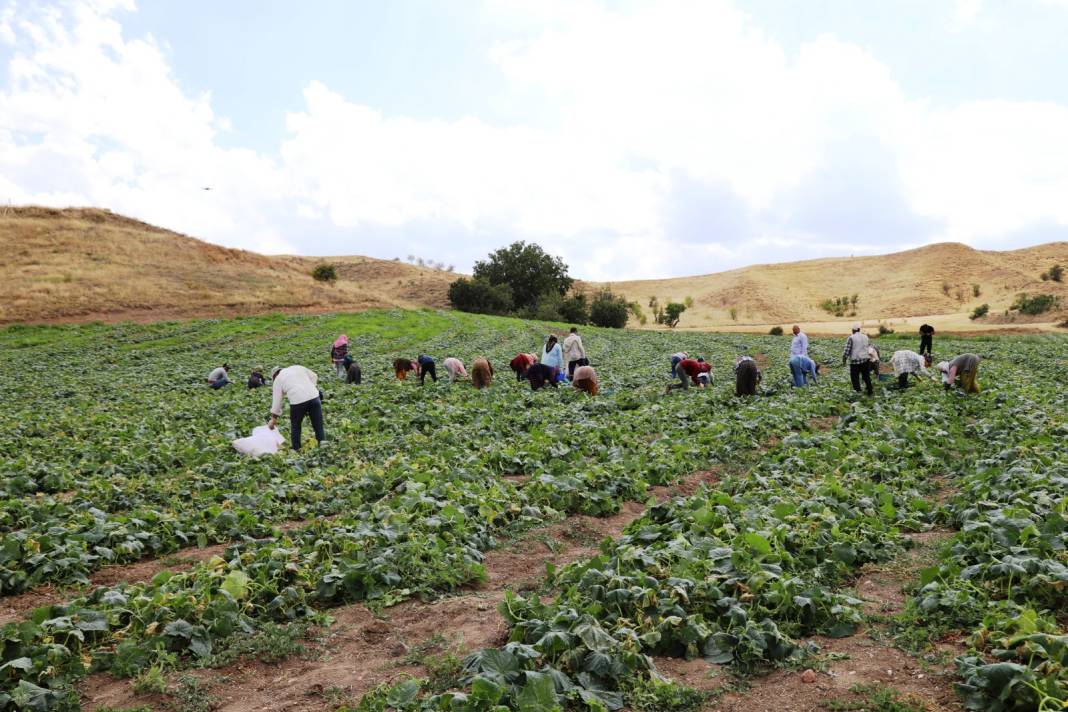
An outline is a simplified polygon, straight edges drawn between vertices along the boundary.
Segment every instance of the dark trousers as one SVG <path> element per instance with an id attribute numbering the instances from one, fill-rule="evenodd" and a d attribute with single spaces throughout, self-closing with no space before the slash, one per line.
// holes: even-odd
<path id="1" fill-rule="evenodd" d="M 898 387 L 903 389 L 908 387 L 908 383 L 909 373 L 905 372 L 898 376 Z"/>
<path id="2" fill-rule="evenodd" d="M 351 364 L 347 370 L 347 383 L 358 385 L 362 383 L 362 373 L 360 367 L 355 364 Z"/>
<path id="3" fill-rule="evenodd" d="M 871 370 L 871 364 L 868 360 L 861 362 L 850 362 L 850 377 L 852 386 L 854 391 L 860 392 L 860 381 L 862 377 L 866 387 L 867 395 L 873 395 L 873 389 L 870 372 Z"/>
<path id="4" fill-rule="evenodd" d="M 317 441 L 321 444 L 325 439 L 321 399 L 318 397 L 302 403 L 290 405 L 291 446 L 293 450 L 299 450 L 301 446 L 301 439 L 302 421 L 306 415 L 310 418 Z"/>
<path id="5" fill-rule="evenodd" d="M 919 350 L 919 355 L 932 354 L 932 349 L 933 339 L 932 335 L 927 335 L 921 334 L 921 338 Z"/>
<path id="6" fill-rule="evenodd" d="M 691 378 L 682 369 L 676 369 L 676 375 L 679 380 L 679 383 L 672 383 L 668 385 L 668 390 L 676 389 L 680 388 L 684 390 L 689 390 Z"/>
<path id="7" fill-rule="evenodd" d="M 568 366 L 568 376 L 569 380 L 573 379 L 575 369 L 580 366 L 584 366 L 589 365 L 589 361 L 585 358 L 578 359 L 569 361 Z"/>
<path id="8" fill-rule="evenodd" d="M 210 383 L 210 387 L 213 389 L 219 389 L 225 386 L 231 384 L 227 377 L 224 376 L 218 380 Z"/>
<path id="9" fill-rule="evenodd" d="M 677 365 L 682 359 L 677 356 L 672 356 L 671 361 L 671 375 L 673 379 L 676 375 L 676 369 Z"/>
<path id="10" fill-rule="evenodd" d="M 434 382 L 437 382 L 436 371 L 436 364 L 432 362 L 421 366 L 420 375 L 420 381 L 421 385 L 425 383 L 425 377 L 429 374 Z"/>

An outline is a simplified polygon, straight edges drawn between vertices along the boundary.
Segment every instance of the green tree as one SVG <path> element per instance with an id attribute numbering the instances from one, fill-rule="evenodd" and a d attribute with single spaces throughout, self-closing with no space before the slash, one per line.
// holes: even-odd
<path id="1" fill-rule="evenodd" d="M 449 285 L 448 298 L 452 306 L 460 311 L 501 315 L 509 313 L 513 306 L 511 291 L 507 284 L 500 284 L 494 285 L 483 279 L 460 278 Z"/>
<path id="2" fill-rule="evenodd" d="M 681 303 L 669 302 L 665 308 L 662 323 L 663 323 L 672 328 L 674 328 L 678 323 L 682 314 L 686 309 L 686 305 Z"/>
<path id="3" fill-rule="evenodd" d="M 606 289 L 600 292 L 593 300 L 590 306 L 590 322 L 596 326 L 617 328 L 621 328 L 626 325 L 630 312 L 628 303 L 624 297 L 615 295 L 610 290 Z"/>
<path id="4" fill-rule="evenodd" d="M 585 294 L 573 294 L 563 300 L 560 306 L 560 312 L 561 320 L 578 325 L 584 325 L 588 323 L 589 319 L 589 306 L 587 298 Z"/>
<path id="5" fill-rule="evenodd" d="M 315 280 L 322 282 L 335 282 L 338 278 L 337 268 L 331 264 L 320 264 L 315 267 L 312 272 L 312 275 Z"/>
<path id="6" fill-rule="evenodd" d="M 473 277 L 494 286 L 505 285 L 509 288 L 513 309 L 524 310 L 535 306 L 545 294 L 556 294 L 562 297 L 572 287 L 573 279 L 568 276 L 568 267 L 560 258 L 549 255 L 538 245 L 520 241 L 491 253 L 487 260 L 475 262 Z"/>

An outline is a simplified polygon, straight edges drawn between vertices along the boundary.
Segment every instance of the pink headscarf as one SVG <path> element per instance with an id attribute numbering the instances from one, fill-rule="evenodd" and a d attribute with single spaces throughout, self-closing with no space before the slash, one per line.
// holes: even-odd
<path id="1" fill-rule="evenodd" d="M 343 334 L 337 338 L 333 344 L 334 347 L 339 347 L 347 345 L 348 341 L 347 335 Z"/>

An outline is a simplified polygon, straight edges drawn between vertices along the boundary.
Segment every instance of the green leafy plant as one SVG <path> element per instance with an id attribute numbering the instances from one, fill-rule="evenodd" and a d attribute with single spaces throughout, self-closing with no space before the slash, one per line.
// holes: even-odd
<path id="1" fill-rule="evenodd" d="M 312 272 L 312 276 L 316 281 L 325 282 L 335 282 L 338 278 L 338 274 L 336 266 L 329 264 L 320 264 L 315 267 Z"/>

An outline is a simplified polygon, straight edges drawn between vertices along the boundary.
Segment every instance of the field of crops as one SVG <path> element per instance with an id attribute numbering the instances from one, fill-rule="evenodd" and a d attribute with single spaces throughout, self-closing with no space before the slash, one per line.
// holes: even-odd
<path id="1" fill-rule="evenodd" d="M 515 352 L 536 350 L 547 325 L 426 310 L 315 317 L 279 316 L 183 323 L 10 328 L 0 333 L 0 395 L 6 410 L 0 436 L 0 710 L 100 708 L 94 690 L 105 684 L 131 690 L 127 706 L 206 710 L 227 704 L 172 692 L 197 687 L 192 671 L 239 666 L 243 657 L 264 656 L 262 641 L 292 641 L 291 632 L 321 636 L 317 655 L 330 659 L 330 623 L 357 615 L 430 617 L 444 599 L 463 603 L 497 576 L 487 562 L 503 549 L 531 549 L 549 526 L 633 513 L 632 522 L 558 566 L 542 562 L 522 583 L 502 579 L 485 617 L 500 605 L 501 635 L 477 650 L 457 643 L 458 662 L 444 675 L 443 656 L 412 662 L 418 641 L 408 640 L 384 678 L 272 709 L 449 710 L 710 709 L 770 671 L 819 669 L 828 659 L 812 641 L 843 639 L 877 627 L 887 645 L 924 659 L 947 648 L 957 704 L 976 710 L 1062 710 L 1068 699 L 1068 340 L 1054 336 L 936 342 L 936 354 L 972 351 L 983 356 L 980 396 L 945 391 L 933 381 L 899 392 L 882 381 L 873 399 L 854 397 L 845 370 L 836 367 L 814 388 L 788 386 L 788 338 L 586 330 L 583 335 L 603 388 L 595 399 L 568 388 L 532 392 L 506 369 Z M 306 423 L 304 450 L 251 460 L 236 453 L 229 443 L 265 421 L 271 390 L 207 389 L 205 374 L 225 359 L 239 380 L 253 367 L 303 363 L 320 374 L 328 441 L 318 448 Z M 941 533 L 925 566 L 909 573 L 906 602 L 890 615 L 870 611 L 856 589 L 859 576 L 900 560 L 922 532 Z M 392 358 L 420 354 L 489 358 L 498 370 L 493 388 L 394 380 Z M 713 361 L 718 377 L 713 389 L 665 395 L 670 353 L 681 349 Z M 767 356 L 763 396 L 735 399 L 729 365 L 740 347 Z M 692 690 L 660 673 L 670 659 L 701 660 L 726 676 L 718 689 Z M 344 331 L 363 370 L 364 385 L 348 386 L 333 377 L 327 354 L 332 338 Z M 813 339 L 816 360 L 838 363 L 842 341 Z M 678 487 L 691 473 L 712 471 L 700 487 Z M 884 336 L 883 353 L 916 345 Z"/>

